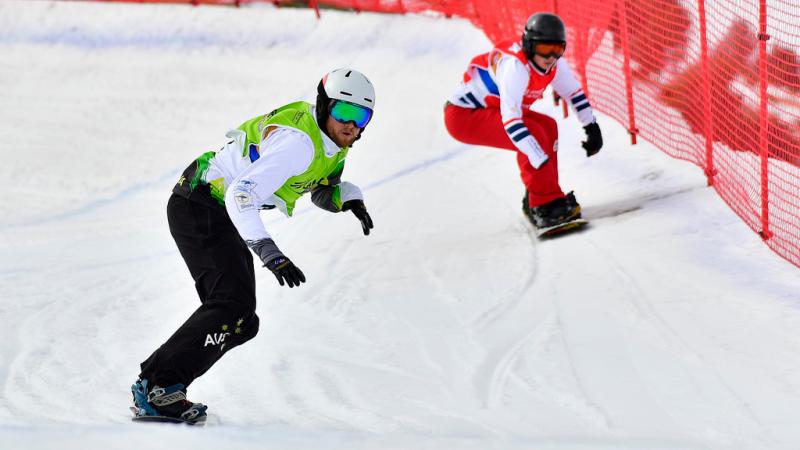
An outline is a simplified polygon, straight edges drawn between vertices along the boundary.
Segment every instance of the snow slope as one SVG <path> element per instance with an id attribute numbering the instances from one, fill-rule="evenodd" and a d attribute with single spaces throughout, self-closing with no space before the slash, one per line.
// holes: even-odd
<path id="1" fill-rule="evenodd" d="M 519 209 L 522 191 L 512 153 L 457 144 L 444 130 L 441 109 L 469 58 L 490 44 L 465 21 L 324 11 L 321 22 L 310 11 L 267 7 L 225 8 L 36 1 L 0 1 L 0 207 L 0 440 L 3 448 L 63 449 L 211 447 L 297 449 L 319 448 L 755 449 L 800 448 L 800 271 L 772 253 L 706 186 L 700 169 L 668 158 L 645 143 L 630 148 L 624 128 L 600 116 L 607 147 L 589 160 L 578 146 L 583 133 L 574 117 L 559 119 L 562 186 L 574 190 L 592 224 L 585 232 L 545 242 L 536 241 Z M 224 131 L 253 116 L 298 99 L 312 100 L 321 74 L 347 64 L 369 74 L 377 89 L 376 117 L 350 155 L 345 178 L 362 186 L 376 229 L 366 238 L 352 215 L 325 213 L 303 199 L 292 220 L 267 211 L 261 216 L 283 250 L 304 270 L 309 282 L 297 289 L 280 288 L 267 270 L 257 271 L 261 332 L 254 340 L 229 354 L 190 388 L 190 398 L 210 405 L 209 425 L 204 429 L 131 425 L 127 408 L 140 361 L 165 340 L 198 304 L 191 280 L 168 232 L 164 209 L 171 186 L 191 159 L 224 143 Z M 548 101 L 537 108 L 558 115 Z"/>

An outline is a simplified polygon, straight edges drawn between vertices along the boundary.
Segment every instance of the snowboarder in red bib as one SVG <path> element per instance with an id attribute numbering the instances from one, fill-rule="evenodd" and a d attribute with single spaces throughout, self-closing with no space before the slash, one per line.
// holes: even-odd
<path id="1" fill-rule="evenodd" d="M 557 159 L 558 133 L 556 121 L 549 116 L 532 111 L 530 106 L 540 98 L 548 85 L 572 106 L 588 137 L 582 144 L 588 157 L 598 153 L 603 144 L 601 132 L 589 102 L 566 60 L 562 58 L 566 49 L 566 32 L 564 24 L 558 16 L 550 13 L 536 13 L 528 19 L 520 42 L 503 42 L 491 50 L 472 59 L 459 88 L 447 102 L 444 115 L 447 129 L 454 138 L 466 144 L 488 146 L 516 151 L 522 181 L 526 188 L 522 210 L 534 226 L 540 229 L 555 227 L 581 217 L 581 210 L 572 192 L 565 195 L 559 184 Z"/>

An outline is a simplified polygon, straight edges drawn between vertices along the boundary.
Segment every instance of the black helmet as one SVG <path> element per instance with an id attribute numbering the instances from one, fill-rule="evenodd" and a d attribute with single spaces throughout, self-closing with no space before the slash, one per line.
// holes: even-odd
<path id="1" fill-rule="evenodd" d="M 534 47 L 536 42 L 560 42 L 566 44 L 566 30 L 563 21 L 555 14 L 542 12 L 534 14 L 528 18 L 522 37 L 522 47 L 527 59 L 532 60 L 534 55 Z"/>

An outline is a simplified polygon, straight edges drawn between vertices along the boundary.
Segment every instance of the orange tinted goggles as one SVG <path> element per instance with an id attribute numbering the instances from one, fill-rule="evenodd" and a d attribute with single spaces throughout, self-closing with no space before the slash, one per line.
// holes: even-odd
<path id="1" fill-rule="evenodd" d="M 534 47 L 534 54 L 547 58 L 553 57 L 560 58 L 564 54 L 566 47 L 566 43 L 554 42 L 537 42 Z"/>

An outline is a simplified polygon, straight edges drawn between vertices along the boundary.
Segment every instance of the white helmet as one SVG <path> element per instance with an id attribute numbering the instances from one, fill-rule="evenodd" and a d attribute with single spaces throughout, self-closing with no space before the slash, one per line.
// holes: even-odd
<path id="1" fill-rule="evenodd" d="M 316 104 L 316 119 L 323 133 L 329 134 L 325 126 L 330 115 L 331 109 L 335 102 L 331 100 L 339 100 L 361 106 L 369 109 L 369 113 L 365 119 L 368 123 L 374 110 L 375 94 L 373 86 L 369 79 L 362 73 L 356 70 L 348 68 L 338 68 L 325 75 L 318 84 Z M 361 128 L 356 140 L 360 139 L 366 125 L 365 123 Z"/>
<path id="2" fill-rule="evenodd" d="M 326 96 L 327 100 L 334 99 L 345 101 L 366 107 L 374 111 L 375 98 L 375 94 L 373 86 L 369 79 L 362 73 L 356 70 L 348 68 L 339 68 L 330 72 L 323 77 L 320 83 L 320 87 L 317 94 Z"/>

